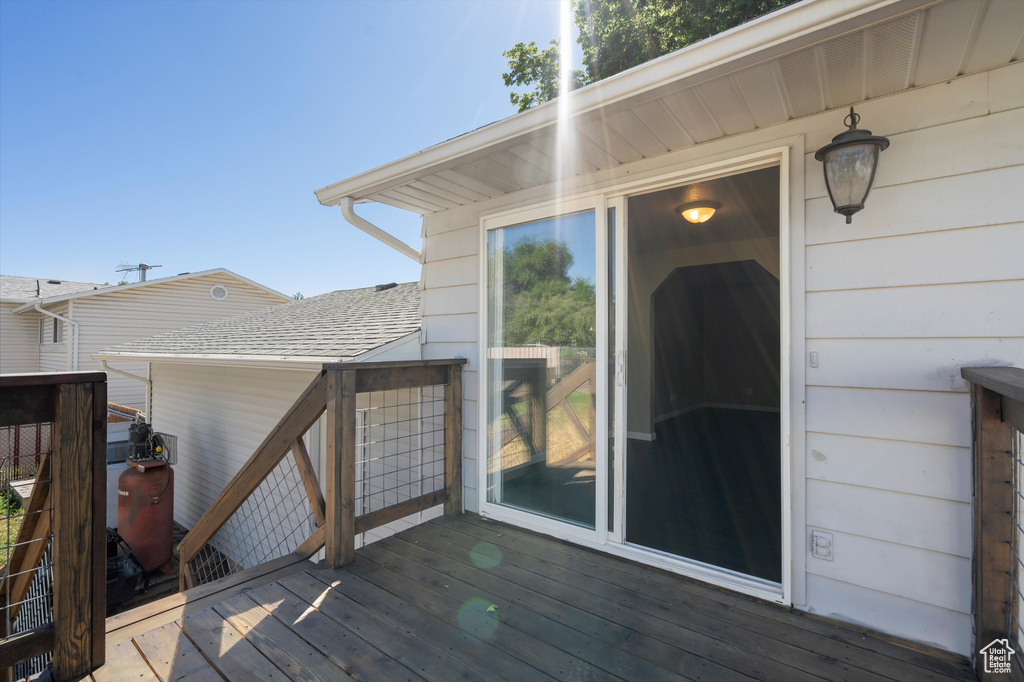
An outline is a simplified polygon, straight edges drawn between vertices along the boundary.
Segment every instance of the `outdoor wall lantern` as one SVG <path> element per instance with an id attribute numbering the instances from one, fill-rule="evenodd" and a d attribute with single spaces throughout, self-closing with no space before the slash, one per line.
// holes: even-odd
<path id="1" fill-rule="evenodd" d="M 831 143 L 818 150 L 815 155 L 816 160 L 823 162 L 825 181 L 835 212 L 846 216 L 846 223 L 851 224 L 853 214 L 864 208 L 864 203 L 873 183 L 880 152 L 889 146 L 889 139 L 872 135 L 870 131 L 856 129 L 861 117 L 850 107 L 850 114 L 843 120 L 849 129 L 834 137 Z"/>
<path id="2" fill-rule="evenodd" d="M 677 209 L 685 219 L 691 223 L 699 224 L 705 222 L 711 218 L 720 206 L 720 203 L 709 201 L 698 201 L 685 204 L 681 206 Z"/>

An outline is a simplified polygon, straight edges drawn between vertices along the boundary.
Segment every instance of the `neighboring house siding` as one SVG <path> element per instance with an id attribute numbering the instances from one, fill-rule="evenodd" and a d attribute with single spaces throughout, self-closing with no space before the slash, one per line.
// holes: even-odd
<path id="1" fill-rule="evenodd" d="M 73 301 L 74 320 L 80 324 L 79 370 L 102 370 L 99 362 L 92 359 L 92 355 L 111 346 L 191 325 L 232 316 L 252 310 L 287 302 L 285 299 L 223 274 L 212 275 L 169 282 L 82 298 Z M 145 405 L 145 384 L 111 373 L 108 377 L 108 396 L 111 401 L 143 409 Z M 110 366 L 145 377 L 147 372 L 146 363 L 115 361 Z M 213 300 L 209 290 L 218 283 L 228 289 L 228 297 L 223 301 Z"/>
<path id="2" fill-rule="evenodd" d="M 317 374 L 313 371 L 267 370 L 153 363 L 152 413 L 155 430 L 178 436 L 178 463 L 175 467 L 176 485 L 174 519 L 186 527 L 192 527 Z M 312 459 L 319 461 L 318 443 L 307 439 Z"/>
<path id="3" fill-rule="evenodd" d="M 59 343 L 52 343 L 51 328 L 47 323 L 48 332 L 43 344 L 39 345 L 39 313 L 22 313 L 35 320 L 36 330 L 36 340 L 39 351 L 39 372 L 64 372 L 73 370 L 72 355 L 73 341 L 71 331 L 71 326 L 65 323 L 59 323 L 63 329 L 63 340 Z M 47 308 L 51 312 L 64 317 L 69 317 L 70 303 L 65 303 Z M 46 316 L 50 320 L 54 319 Z"/>
<path id="4" fill-rule="evenodd" d="M 1014 64 L 997 70 L 862 103 L 857 108 L 866 127 L 891 139 L 865 210 L 849 226 L 833 212 L 814 152 L 841 130 L 842 110 L 812 116 L 639 163 L 648 175 L 686 169 L 803 135 L 806 158 L 790 160 L 804 165 L 804 222 L 805 296 L 793 306 L 804 314 L 806 350 L 819 353 L 820 368 L 806 370 L 806 408 L 793 404 L 795 424 L 806 418 L 806 440 L 794 450 L 806 453 L 806 478 L 794 482 L 795 493 L 806 495 L 806 524 L 793 532 L 798 555 L 793 598 L 799 607 L 967 654 L 971 643 L 971 429 L 967 384 L 958 376 L 961 365 L 1024 364 L 1024 136 L 1024 65 Z M 480 214 L 546 201 L 542 188 L 432 215 L 425 219 L 423 283 L 425 358 L 466 357 L 464 418 L 465 504 L 478 511 L 478 335 Z M 798 556 L 812 527 L 835 535 L 833 562 Z M 630 165 L 618 168 L 605 188 L 628 176 Z"/>
<path id="5" fill-rule="evenodd" d="M 0 303 L 0 373 L 38 372 L 40 359 L 39 346 L 39 316 L 35 313 L 28 313 L 14 316 L 13 311 L 23 303 Z"/>

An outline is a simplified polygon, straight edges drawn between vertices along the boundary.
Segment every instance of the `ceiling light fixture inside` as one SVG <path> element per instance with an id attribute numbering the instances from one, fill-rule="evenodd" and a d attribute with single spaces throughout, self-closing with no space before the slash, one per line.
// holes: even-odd
<path id="1" fill-rule="evenodd" d="M 721 206 L 719 203 L 711 201 L 698 201 L 682 205 L 677 209 L 686 220 L 696 224 L 703 223 L 710 219 Z"/>

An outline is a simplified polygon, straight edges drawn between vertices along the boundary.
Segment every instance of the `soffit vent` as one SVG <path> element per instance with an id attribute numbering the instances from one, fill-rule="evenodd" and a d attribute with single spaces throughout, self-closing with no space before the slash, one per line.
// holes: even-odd
<path id="1" fill-rule="evenodd" d="M 856 103 L 867 98 L 879 97 L 905 90 L 911 82 L 913 62 L 919 35 L 920 12 L 885 22 L 874 27 L 839 37 L 821 44 L 788 54 L 779 59 L 779 68 L 786 98 L 793 116 L 797 118 Z"/>
<path id="2" fill-rule="evenodd" d="M 821 112 L 825 109 L 815 47 L 811 47 L 786 55 L 779 60 L 779 65 L 786 97 L 790 111 L 794 117 L 801 117 Z"/>
<path id="3" fill-rule="evenodd" d="M 872 64 L 869 97 L 877 97 L 902 91 L 910 86 L 912 64 L 919 31 L 918 27 L 920 12 L 886 22 L 872 28 Z"/>
<path id="4" fill-rule="evenodd" d="M 830 108 L 841 107 L 856 103 L 864 99 L 864 32 L 857 32 L 825 43 L 822 47 L 828 92 L 828 103 Z"/>

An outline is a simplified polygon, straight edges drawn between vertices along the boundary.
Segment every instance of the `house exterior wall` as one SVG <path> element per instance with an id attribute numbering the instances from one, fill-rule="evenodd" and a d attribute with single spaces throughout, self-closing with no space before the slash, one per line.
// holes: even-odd
<path id="1" fill-rule="evenodd" d="M 178 462 L 175 466 L 175 488 L 174 519 L 187 528 L 192 527 L 314 378 L 317 371 L 269 370 L 164 363 L 153 363 L 152 424 L 157 431 L 178 436 Z M 307 439 L 312 459 L 319 461 L 318 439 Z"/>
<path id="2" fill-rule="evenodd" d="M 51 333 L 47 334 L 43 343 L 39 345 L 39 323 L 40 313 L 23 313 L 35 320 L 36 330 L 36 342 L 38 347 L 40 372 L 64 372 L 73 370 L 72 355 L 73 344 L 71 324 L 60 322 L 63 328 L 62 341 L 58 343 L 53 343 Z M 68 317 L 71 306 L 70 302 L 46 308 L 47 310 L 63 317 Z M 53 329 L 47 325 L 48 332 Z"/>
<path id="3" fill-rule="evenodd" d="M 79 370 L 103 370 L 98 361 L 92 359 L 92 355 L 108 347 L 199 323 L 220 319 L 273 305 L 287 303 L 285 299 L 227 275 L 214 274 L 107 293 L 73 300 L 73 319 L 80 324 L 79 357 Z M 108 377 L 108 397 L 110 401 L 145 410 L 145 383 L 111 373 Z M 147 371 L 145 363 L 115 362 L 112 367 L 145 377 Z M 227 288 L 228 298 L 219 301 L 212 298 L 210 288 L 219 284 Z"/>
<path id="4" fill-rule="evenodd" d="M 38 372 L 40 359 L 39 350 L 39 317 L 37 313 L 14 315 L 13 310 L 23 304 L 3 302 L 0 305 L 0 373 Z"/>
<path id="5" fill-rule="evenodd" d="M 789 161 L 803 166 L 802 181 L 789 192 L 803 201 L 789 208 L 803 233 L 793 237 L 791 310 L 796 347 L 819 353 L 819 368 L 811 369 L 801 357 L 793 357 L 792 418 L 793 602 L 797 607 L 966 654 L 971 647 L 971 492 L 969 396 L 958 369 L 965 365 L 1024 364 L 1024 136 L 1024 63 L 861 103 L 857 107 L 866 128 L 890 138 L 866 207 L 849 226 L 832 209 L 814 152 L 841 130 L 842 110 L 820 114 L 626 165 L 578 191 L 611 190 L 618 182 L 662 175 L 802 140 L 803 156 Z M 538 188 L 425 217 L 423 287 L 425 358 L 467 357 L 464 379 L 464 475 L 466 508 L 478 511 L 479 348 L 480 215 L 550 201 L 549 188 Z M 812 528 L 834 533 L 834 561 L 811 558 L 806 550 Z"/>

